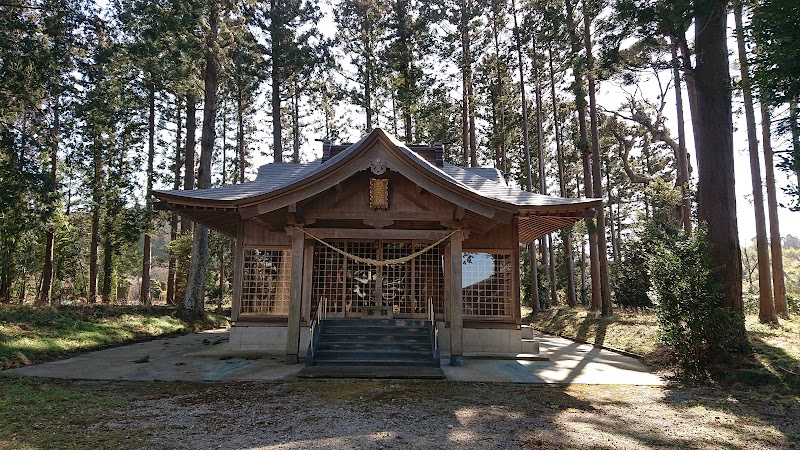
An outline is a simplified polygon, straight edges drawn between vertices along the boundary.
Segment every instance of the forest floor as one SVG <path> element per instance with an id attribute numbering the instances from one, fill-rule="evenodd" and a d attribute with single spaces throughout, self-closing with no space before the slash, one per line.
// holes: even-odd
<path id="1" fill-rule="evenodd" d="M 657 387 L 600 385 L 540 386 L 501 383 L 491 384 L 436 381 L 358 380 L 308 380 L 224 383 L 67 381 L 0 375 L 0 448 L 192 448 L 266 448 L 285 449 L 318 448 L 544 448 L 548 449 L 567 448 L 745 448 L 786 449 L 800 446 L 800 396 L 772 387 L 727 387 L 718 385 Z"/>
<path id="2" fill-rule="evenodd" d="M 785 371 L 797 362 L 797 322 L 785 321 L 779 326 L 761 325 L 748 319 L 748 327 L 755 354 L 751 363 L 732 372 L 745 373 L 732 382 L 712 382 L 696 385 L 673 383 L 666 386 L 573 385 L 565 386 L 434 381 L 362 380 L 294 380 L 261 382 L 129 382 L 44 379 L 0 373 L 0 449 L 63 448 L 193 448 L 471 448 L 768 448 L 800 448 L 800 392 Z M 27 332 L 59 344 L 47 344 L 44 348 L 66 347 L 59 353 L 28 351 L 38 361 L 81 350 L 68 342 L 86 339 L 95 346 L 114 345 L 142 338 L 148 323 L 155 321 L 188 328 L 199 326 L 179 319 L 174 323 L 162 315 L 144 314 L 137 319 L 124 319 L 98 309 L 73 311 L 75 320 L 47 326 L 55 311 L 1 311 L 3 352 Z M 584 310 L 550 310 L 540 315 L 534 323 L 539 329 L 550 323 L 553 332 L 649 355 L 659 355 L 653 315 L 618 315 L 604 320 Z M 166 333 L 181 332 L 164 325 L 156 327 Z M 124 327 L 116 322 L 132 321 L 138 324 Z"/>
<path id="3" fill-rule="evenodd" d="M 553 307 L 533 317 L 526 317 L 532 327 L 543 332 L 598 345 L 619 349 L 642 356 L 645 363 L 656 369 L 662 369 L 671 365 L 670 352 L 658 344 L 657 316 L 651 311 L 633 311 L 615 310 L 612 317 L 604 317 L 584 307 Z M 747 315 L 746 327 L 753 354 L 738 362 L 735 367 L 724 367 L 715 373 L 717 380 L 727 384 L 755 385 L 778 384 L 800 393 L 800 318 L 796 314 L 789 320 L 782 320 L 777 324 L 761 324 L 756 315 Z"/>
<path id="4" fill-rule="evenodd" d="M 221 315 L 206 313 L 201 318 L 185 317 L 176 307 L 158 306 L 120 306 L 106 305 L 84 306 L 63 306 L 59 308 L 35 307 L 24 305 L 0 305 L 0 369 L 4 369 L 65 358 L 79 353 L 163 337 L 177 335 L 207 329 L 227 326 L 227 319 Z"/>

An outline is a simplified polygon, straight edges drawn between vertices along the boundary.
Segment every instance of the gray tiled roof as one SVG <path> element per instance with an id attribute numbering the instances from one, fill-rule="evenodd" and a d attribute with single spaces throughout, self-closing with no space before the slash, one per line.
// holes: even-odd
<path id="1" fill-rule="evenodd" d="M 309 178 L 321 171 L 336 164 L 358 148 L 368 136 L 353 144 L 324 163 L 319 160 L 308 163 L 297 164 L 285 163 L 272 163 L 259 167 L 256 180 L 236 185 L 200 190 L 167 190 L 154 192 L 188 199 L 233 202 L 270 193 Z M 554 197 L 526 192 L 507 184 L 498 170 L 491 168 L 463 168 L 447 163 L 440 169 L 395 139 L 394 142 L 403 153 L 433 174 L 451 184 L 494 200 L 518 206 L 540 206 L 573 205 L 585 203 L 590 199 L 578 199 Z"/>
<path id="2" fill-rule="evenodd" d="M 280 163 L 273 163 L 261 166 L 258 171 L 257 178 L 253 181 L 239 184 L 208 189 L 186 190 L 163 190 L 155 192 L 194 199 L 224 201 L 235 201 L 257 196 L 277 190 L 305 177 L 310 172 L 319 167 L 319 161 L 309 163 L 300 164 Z"/>

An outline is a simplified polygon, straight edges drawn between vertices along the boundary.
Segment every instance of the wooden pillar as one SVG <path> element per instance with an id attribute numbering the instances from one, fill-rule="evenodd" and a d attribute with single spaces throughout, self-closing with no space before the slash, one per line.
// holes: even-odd
<path id="1" fill-rule="evenodd" d="M 450 364 L 453 366 L 462 366 L 464 362 L 463 359 L 463 309 L 462 286 L 462 260 L 463 232 L 458 230 L 450 239 L 450 317 L 450 346 L 451 360 Z"/>
<path id="2" fill-rule="evenodd" d="M 237 321 L 241 310 L 241 304 L 242 290 L 244 271 L 243 267 L 244 257 L 244 221 L 239 221 L 237 228 L 237 237 L 234 249 L 235 254 L 234 259 L 233 287 L 232 292 L 232 305 L 231 318 L 233 322 Z"/>
<path id="3" fill-rule="evenodd" d="M 286 364 L 299 364 L 299 358 L 300 325 L 303 278 L 304 244 L 304 233 L 296 229 L 290 229 L 286 231 L 291 234 L 292 242 L 290 298 L 287 331 L 286 354 Z"/>

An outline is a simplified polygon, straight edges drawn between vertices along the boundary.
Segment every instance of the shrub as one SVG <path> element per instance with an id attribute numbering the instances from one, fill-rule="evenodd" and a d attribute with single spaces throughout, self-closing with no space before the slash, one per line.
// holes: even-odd
<path id="1" fill-rule="evenodd" d="M 648 294 L 651 288 L 651 284 L 648 263 L 648 254 L 643 248 L 636 246 L 625 246 L 622 252 L 620 261 L 613 265 L 613 288 L 616 303 L 626 308 L 647 308 L 652 306 L 652 302 Z"/>
<path id="2" fill-rule="evenodd" d="M 657 312 L 662 343 L 674 349 L 679 369 L 684 377 L 690 379 L 706 379 L 710 364 L 722 361 L 736 351 L 741 350 L 742 337 L 739 330 L 743 330 L 742 318 L 729 309 L 720 306 L 722 293 L 712 274 L 709 253 L 709 245 L 704 227 L 699 227 L 695 234 L 687 240 L 680 240 L 671 245 L 665 245 L 651 256 L 650 265 L 653 285 L 658 297 Z"/>

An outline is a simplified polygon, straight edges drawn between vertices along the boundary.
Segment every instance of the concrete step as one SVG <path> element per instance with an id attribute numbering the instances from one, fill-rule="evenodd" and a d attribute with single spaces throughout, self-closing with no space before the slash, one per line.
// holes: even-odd
<path id="1" fill-rule="evenodd" d="M 298 373 L 298 377 L 303 378 L 338 378 L 381 379 L 445 379 L 445 375 L 441 368 L 437 367 L 413 366 L 393 366 L 389 365 L 383 366 L 367 366 L 325 366 L 305 367 Z"/>
<path id="2" fill-rule="evenodd" d="M 345 350 L 339 350 L 317 349 L 315 352 L 315 361 L 344 359 L 372 359 L 376 360 L 389 359 L 401 361 L 412 360 L 430 360 L 432 357 L 430 349 L 426 352 L 413 350 L 393 350 L 389 351 L 380 349 L 358 350 L 351 349 Z"/>
<path id="3" fill-rule="evenodd" d="M 398 327 L 370 326 L 336 326 L 327 324 L 323 324 L 321 328 L 323 334 L 343 334 L 348 335 L 352 334 L 373 335 L 412 335 L 417 334 L 422 335 L 426 335 L 430 333 L 430 328 L 424 327 Z"/>
<path id="4" fill-rule="evenodd" d="M 440 367 L 438 363 L 431 360 L 410 360 L 384 359 L 374 359 L 351 358 L 347 359 L 327 360 L 315 360 L 314 366 L 348 367 L 353 366 L 402 366 L 425 367 Z"/>
<path id="5" fill-rule="evenodd" d="M 318 350 L 378 350 L 390 352 L 396 350 L 426 352 L 431 352 L 431 346 L 429 342 L 420 342 L 422 343 L 413 342 L 331 342 L 327 340 L 319 344 Z"/>
<path id="6" fill-rule="evenodd" d="M 323 332 L 320 336 L 320 342 L 335 343 L 397 343 L 406 343 L 410 344 L 417 343 L 430 343 L 430 338 L 429 334 L 409 335 L 398 334 L 370 335 L 356 335 L 338 334 L 328 335 Z"/>
<path id="7" fill-rule="evenodd" d="M 345 326 L 349 327 L 372 326 L 393 327 L 397 326 L 404 327 L 426 327 L 431 322 L 421 319 L 366 319 L 337 318 L 333 319 L 323 319 L 320 323 L 333 326 Z"/>

